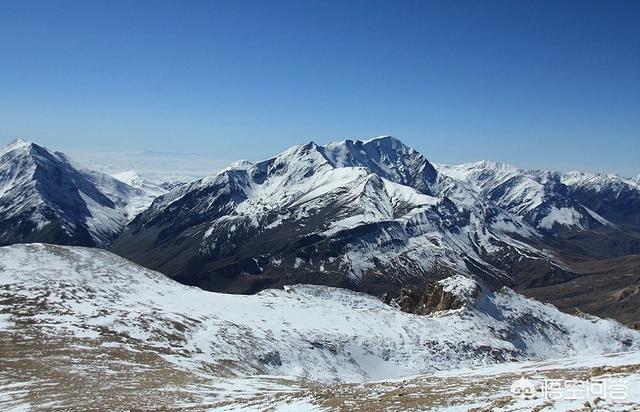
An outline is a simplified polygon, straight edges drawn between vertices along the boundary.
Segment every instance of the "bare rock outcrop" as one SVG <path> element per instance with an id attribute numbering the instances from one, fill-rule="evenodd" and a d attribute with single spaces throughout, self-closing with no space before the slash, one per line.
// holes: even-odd
<path id="1" fill-rule="evenodd" d="M 474 302 L 481 292 L 481 288 L 474 280 L 460 275 L 456 275 L 439 281 L 429 283 L 422 292 L 414 289 L 405 288 L 401 289 L 398 297 L 393 299 L 385 295 L 383 299 L 385 303 L 397 306 L 401 311 L 422 315 L 427 315 L 434 312 L 448 310 L 459 309 L 468 304 Z"/>

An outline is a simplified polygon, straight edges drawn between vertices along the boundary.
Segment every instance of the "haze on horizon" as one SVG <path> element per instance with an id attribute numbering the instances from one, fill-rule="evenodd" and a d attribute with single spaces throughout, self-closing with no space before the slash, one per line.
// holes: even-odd
<path id="1" fill-rule="evenodd" d="M 165 1 L 22 2 L 10 0 L 0 4 L 0 54 L 6 64 L 0 65 L 0 139 L 3 144 L 19 136 L 71 154 L 93 152 L 192 152 L 224 160 L 268 158 L 290 146 L 313 140 L 321 144 L 331 141 L 391 134 L 438 163 L 459 163 L 484 159 L 511 163 L 526 168 L 617 172 L 628 177 L 640 174 L 640 30 L 640 3 L 629 1 L 599 2 L 423 2 L 351 1 L 347 2 Z"/>

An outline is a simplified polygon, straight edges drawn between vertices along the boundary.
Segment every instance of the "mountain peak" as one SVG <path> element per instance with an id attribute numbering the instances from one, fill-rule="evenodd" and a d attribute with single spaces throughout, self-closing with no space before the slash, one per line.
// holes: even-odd
<path id="1" fill-rule="evenodd" d="M 118 180 L 128 184 L 131 186 L 136 187 L 142 184 L 144 180 L 136 170 L 128 170 L 121 172 L 112 174 L 112 176 Z"/>
<path id="2" fill-rule="evenodd" d="M 15 139 L 6 146 L 9 147 L 13 147 L 27 145 L 31 144 L 32 142 L 28 140 L 21 138 L 17 138 Z"/>
<path id="3" fill-rule="evenodd" d="M 5 146 L 5 147 L 0 150 L 0 156 L 5 154 L 11 151 L 18 150 L 24 150 L 30 148 L 34 143 L 28 140 L 21 138 L 16 138 Z"/>
<path id="4" fill-rule="evenodd" d="M 238 160 L 231 163 L 225 168 L 227 169 L 247 169 L 254 166 L 256 164 L 253 162 L 248 160 L 242 159 L 243 160 Z"/>
<path id="5" fill-rule="evenodd" d="M 388 150 L 395 150 L 400 149 L 403 151 L 415 150 L 406 145 L 400 140 L 390 135 L 384 135 L 366 139 L 349 139 L 328 143 L 325 147 L 329 148 L 334 147 L 348 146 L 349 147 L 374 147 L 385 148 Z"/>
<path id="6" fill-rule="evenodd" d="M 375 143 L 388 143 L 405 146 L 403 142 L 396 138 L 390 135 L 381 135 L 383 136 L 379 136 L 364 140 L 362 140 L 363 145 L 364 144 Z"/>
<path id="7" fill-rule="evenodd" d="M 518 168 L 509 163 L 492 161 L 486 160 L 482 160 L 468 165 L 473 166 L 479 168 L 497 170 L 509 171 L 513 171 L 518 170 Z"/>
<path id="8" fill-rule="evenodd" d="M 12 158 L 21 158 L 25 159 L 29 158 L 33 162 L 43 168 L 49 168 L 56 164 L 67 164 L 74 167 L 78 166 L 68 158 L 64 153 L 58 152 L 54 152 L 45 147 L 38 144 L 32 141 L 20 138 L 17 138 L 0 150 L 0 157 L 10 154 Z"/>
<path id="9" fill-rule="evenodd" d="M 25 139 L 16 139 L 0 151 L 0 202 L 3 206 L 0 210 L 0 244 L 31 242 L 74 244 L 92 246 L 104 246 L 116 235 L 137 211 L 147 206 L 160 191 L 148 195 L 146 186 L 140 190 L 102 173 L 85 170 L 60 152 L 55 152 Z M 145 183 L 136 175 L 128 174 L 130 180 L 141 180 L 140 187 Z"/>

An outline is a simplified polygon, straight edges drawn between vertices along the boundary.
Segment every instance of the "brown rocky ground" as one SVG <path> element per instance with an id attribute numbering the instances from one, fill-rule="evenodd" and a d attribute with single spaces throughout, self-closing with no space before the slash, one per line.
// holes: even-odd
<path id="1" fill-rule="evenodd" d="M 612 259 L 583 261 L 567 259 L 567 263 L 579 276 L 569 281 L 540 287 L 518 289 L 519 292 L 538 300 L 550 303 L 562 310 L 570 313 L 577 310 L 605 318 L 612 318 L 636 329 L 640 329 L 640 256 L 631 255 Z"/>

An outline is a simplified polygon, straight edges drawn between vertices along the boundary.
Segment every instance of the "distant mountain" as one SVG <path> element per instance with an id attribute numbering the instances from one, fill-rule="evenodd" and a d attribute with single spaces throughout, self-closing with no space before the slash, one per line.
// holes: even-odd
<path id="1" fill-rule="evenodd" d="M 579 172 L 562 173 L 562 183 L 567 186 L 567 194 L 581 203 L 608 221 L 616 225 L 640 231 L 640 179 L 627 179 L 611 174 L 600 173 L 596 174 Z"/>
<path id="2" fill-rule="evenodd" d="M 567 277 L 555 277 L 544 267 L 530 265 L 517 272 L 511 285 L 529 296 L 552 303 L 564 310 L 571 311 L 576 309 L 606 317 L 613 317 L 640 329 L 640 315 L 637 310 L 640 300 L 640 187 L 637 180 L 603 173 L 529 171 L 491 162 L 480 162 L 455 166 L 436 165 L 438 171 L 467 184 L 490 201 L 520 217 L 540 233 L 540 239 L 529 238 L 526 242 L 552 252 L 554 262 L 574 275 Z"/>
<path id="3" fill-rule="evenodd" d="M 640 217 L 640 186 L 636 180 L 622 178 L 612 174 L 595 174 L 579 172 L 555 172 L 519 169 L 510 165 L 484 161 L 482 162 L 453 166 L 447 165 L 437 165 L 439 172 L 456 179 L 470 183 L 475 190 L 483 194 L 490 200 L 521 217 L 539 229 L 545 231 L 563 228 L 568 229 L 584 229 L 606 225 L 619 225 L 637 228 Z"/>
<path id="4" fill-rule="evenodd" d="M 75 165 L 62 153 L 54 152 L 34 143 L 19 139 L 0 150 L 0 245 L 25 242 L 44 242 L 73 245 L 106 246 L 116 237 L 139 210 L 147 206 L 152 200 L 144 190 L 133 187 L 110 176 L 82 169 Z"/>
<path id="5" fill-rule="evenodd" d="M 132 187 L 137 189 L 141 192 L 139 196 L 129 199 L 127 215 L 134 217 L 148 207 L 156 197 L 163 195 L 169 191 L 162 185 L 158 185 L 145 179 L 135 170 L 129 170 L 112 174 L 112 177 L 127 184 Z"/>
<path id="6" fill-rule="evenodd" d="M 455 166 L 438 165 L 438 172 L 468 183 L 476 191 L 502 208 L 518 216 L 554 242 L 554 248 L 564 250 L 568 253 L 596 258 L 616 257 L 640 253 L 640 186 L 633 180 L 610 174 L 595 174 L 579 172 L 555 172 L 522 170 L 509 165 L 490 162 L 480 162 Z M 563 246 L 556 242 L 564 242 Z"/>

